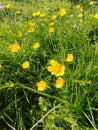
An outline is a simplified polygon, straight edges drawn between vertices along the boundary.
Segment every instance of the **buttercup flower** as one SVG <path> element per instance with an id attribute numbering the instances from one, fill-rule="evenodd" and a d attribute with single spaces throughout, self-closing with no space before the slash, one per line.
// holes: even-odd
<path id="1" fill-rule="evenodd" d="M 78 18 L 81 18 L 83 15 L 84 14 L 78 14 Z"/>
<path id="2" fill-rule="evenodd" d="M 49 72 L 51 72 L 52 75 L 59 76 L 63 76 L 64 75 L 65 67 L 66 66 L 62 65 L 55 60 L 51 59 L 53 60 L 50 60 L 50 66 L 47 67 L 49 68 L 47 68 Z"/>
<path id="3" fill-rule="evenodd" d="M 38 16 L 42 13 L 39 11 L 37 11 L 33 13 L 32 16 Z"/>
<path id="4" fill-rule="evenodd" d="M 63 16 L 67 13 L 65 9 L 61 9 L 59 13 L 61 17 L 62 16 Z"/>
<path id="5" fill-rule="evenodd" d="M 40 14 L 40 17 L 45 17 L 45 13 L 41 13 L 43 14 Z"/>
<path id="6" fill-rule="evenodd" d="M 0 63 L 0 68 L 1 70 L 2 66 Z"/>
<path id="7" fill-rule="evenodd" d="M 57 15 L 53 15 L 52 18 L 52 20 L 55 20 L 57 17 Z"/>
<path id="8" fill-rule="evenodd" d="M 92 17 L 95 19 L 98 19 L 98 14 L 94 14 Z"/>
<path id="9" fill-rule="evenodd" d="M 68 62 L 72 62 L 74 59 L 73 53 L 72 55 L 71 53 L 67 55 L 66 61 Z"/>
<path id="10" fill-rule="evenodd" d="M 11 8 L 11 4 L 9 2 L 6 6 L 5 4 L 5 8 L 7 9 Z"/>
<path id="11" fill-rule="evenodd" d="M 95 2 L 94 1 L 90 1 L 89 5 L 94 5 Z"/>
<path id="12" fill-rule="evenodd" d="M 25 61 L 24 63 L 23 61 L 22 68 L 25 69 L 26 69 L 30 67 L 29 61 Z"/>
<path id="13" fill-rule="evenodd" d="M 80 14 L 78 14 L 78 18 L 80 18 L 84 15 L 82 13 Z"/>
<path id="14" fill-rule="evenodd" d="M 36 49 L 40 47 L 40 43 L 38 42 L 36 42 L 33 46 L 34 49 Z"/>
<path id="15" fill-rule="evenodd" d="M 52 27 L 49 28 L 49 33 L 50 33 L 54 32 L 54 28 Z"/>
<path id="16" fill-rule="evenodd" d="M 51 22 L 50 21 L 49 26 L 54 26 L 54 24 L 55 23 Z"/>
<path id="17" fill-rule="evenodd" d="M 46 82 L 42 80 L 37 83 L 37 87 L 38 91 L 44 91 L 44 90 L 46 87 Z"/>
<path id="18" fill-rule="evenodd" d="M 58 88 L 62 88 L 64 84 L 64 79 L 60 77 L 56 80 L 56 82 L 55 87 Z"/>
<path id="19" fill-rule="evenodd" d="M 75 7 L 76 9 L 80 9 L 81 7 L 81 5 L 76 5 Z"/>
<path id="20" fill-rule="evenodd" d="M 19 44 L 17 43 L 15 43 L 11 45 L 10 48 L 11 52 L 18 52 L 20 48 Z"/>
<path id="21" fill-rule="evenodd" d="M 29 22 L 30 27 L 34 27 L 36 24 L 36 22 Z"/>
<path id="22" fill-rule="evenodd" d="M 67 7 L 71 4 L 68 3 L 66 3 L 65 6 Z"/>
<path id="23" fill-rule="evenodd" d="M 32 27 L 28 29 L 29 34 L 30 33 L 34 32 L 34 27 Z"/>
<path id="24" fill-rule="evenodd" d="M 20 37 L 22 37 L 22 32 L 19 32 L 18 35 Z"/>
<path id="25" fill-rule="evenodd" d="M 16 14 L 20 14 L 21 12 L 22 11 L 17 11 Z"/>

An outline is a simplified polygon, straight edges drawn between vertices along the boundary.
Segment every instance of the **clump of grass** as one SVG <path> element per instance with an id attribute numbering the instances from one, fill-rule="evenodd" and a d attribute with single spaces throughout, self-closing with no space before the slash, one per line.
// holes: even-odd
<path id="1" fill-rule="evenodd" d="M 77 130 L 98 130 L 98 111 L 97 106 L 98 98 L 98 87 L 97 89 L 98 83 L 97 84 L 98 76 L 98 34 L 96 30 L 98 30 L 98 21 L 97 2 L 93 1 L 80 2 L 76 5 L 68 1 L 40 1 L 34 2 L 36 1 L 2 1 L 4 8 L 0 9 L 0 53 L 0 121 L 0 129 L 27 130 L 27 129 L 31 130 L 34 129 L 36 130 L 41 129 L 46 130 L 51 129 L 60 130 L 58 129 Z"/>

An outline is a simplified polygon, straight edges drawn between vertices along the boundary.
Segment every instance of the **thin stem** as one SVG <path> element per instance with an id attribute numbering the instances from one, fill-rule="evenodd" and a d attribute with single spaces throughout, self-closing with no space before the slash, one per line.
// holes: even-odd
<path id="1" fill-rule="evenodd" d="M 98 130 L 94 124 L 85 112 L 83 112 L 83 113 L 88 120 L 91 124 L 93 126 L 94 130 Z"/>
<path id="2" fill-rule="evenodd" d="M 50 98 L 54 99 L 60 102 L 61 103 L 65 104 L 66 106 L 70 106 L 71 104 L 67 101 L 55 96 L 50 95 L 46 93 L 42 92 L 39 91 L 26 86 L 22 84 L 18 84 L 20 87 L 28 90 L 34 93 L 36 93 L 47 97 Z"/>
<path id="3" fill-rule="evenodd" d="M 3 86 L 5 87 L 0 87 L 0 90 L 7 88 L 11 88 L 7 86 Z"/>
<path id="4" fill-rule="evenodd" d="M 54 109 L 58 108 L 60 104 L 56 106 L 55 106 L 49 111 L 37 122 L 28 130 L 33 130 L 45 117 L 51 113 Z"/>
<path id="5" fill-rule="evenodd" d="M 3 117 L 4 122 L 13 130 L 17 130 L 12 126 L 11 126 Z"/>

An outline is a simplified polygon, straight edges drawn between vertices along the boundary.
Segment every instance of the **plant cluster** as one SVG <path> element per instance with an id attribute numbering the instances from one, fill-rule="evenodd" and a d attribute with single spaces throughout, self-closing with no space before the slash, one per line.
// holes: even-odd
<path id="1" fill-rule="evenodd" d="M 40 0 L 36 1 L 28 0 L 20 1 L 2 0 L 2 3 L 0 5 L 0 130 L 11 130 L 9 129 L 18 130 L 66 130 L 97 130 L 98 128 L 98 70 L 98 12 L 97 8 L 98 4 L 96 1 L 91 1 L 87 0 L 86 2 L 82 1 L 76 4 L 69 2 L 71 1 L 57 0 Z"/>

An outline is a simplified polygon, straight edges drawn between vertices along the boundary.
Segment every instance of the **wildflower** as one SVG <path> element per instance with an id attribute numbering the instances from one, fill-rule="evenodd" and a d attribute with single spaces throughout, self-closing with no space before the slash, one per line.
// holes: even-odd
<path id="1" fill-rule="evenodd" d="M 11 45 L 10 48 L 11 52 L 18 52 L 18 51 L 20 48 L 19 44 L 17 43 L 15 43 Z"/>
<path id="2" fill-rule="evenodd" d="M 71 4 L 68 3 L 66 3 L 65 6 L 67 7 Z"/>
<path id="3" fill-rule="evenodd" d="M 94 14 L 92 17 L 95 19 L 98 19 L 98 14 Z"/>
<path id="4" fill-rule="evenodd" d="M 36 49 L 40 47 L 40 43 L 38 42 L 36 42 L 33 46 L 34 49 Z"/>
<path id="5" fill-rule="evenodd" d="M 37 11 L 33 13 L 32 16 L 38 16 L 42 13 L 39 11 Z"/>
<path id="6" fill-rule="evenodd" d="M 75 7 L 76 9 L 80 9 L 81 7 L 81 5 L 76 5 Z"/>
<path id="7" fill-rule="evenodd" d="M 30 27 L 34 27 L 36 24 L 36 22 L 29 22 Z"/>
<path id="8" fill-rule="evenodd" d="M 50 21 L 49 26 L 53 26 L 54 24 L 55 23 L 51 22 Z"/>
<path id="9" fill-rule="evenodd" d="M 18 11 L 15 13 L 19 15 L 21 12 L 22 11 Z"/>
<path id="10" fill-rule="evenodd" d="M 78 18 L 80 18 L 84 15 L 82 13 L 80 14 L 78 14 Z"/>
<path id="11" fill-rule="evenodd" d="M 59 13 L 61 17 L 62 16 L 63 16 L 67 13 L 65 9 L 61 9 Z"/>
<path id="12" fill-rule="evenodd" d="M 19 32 L 18 35 L 20 37 L 22 37 L 22 32 Z"/>
<path id="13" fill-rule="evenodd" d="M 46 87 L 46 82 L 42 80 L 37 83 L 37 87 L 38 91 L 44 91 L 44 90 Z"/>
<path id="14" fill-rule="evenodd" d="M 53 21 L 54 20 L 57 18 L 57 15 L 54 15 L 51 17 Z"/>
<path id="15" fill-rule="evenodd" d="M 2 66 L 0 63 L 0 68 L 1 70 Z"/>
<path id="16" fill-rule="evenodd" d="M 47 68 L 49 72 L 51 72 L 52 75 L 59 76 L 63 76 L 64 75 L 65 67 L 66 66 L 62 65 L 55 60 L 51 59 L 53 60 L 50 60 L 50 66 L 47 67 L 49 68 Z"/>
<path id="17" fill-rule="evenodd" d="M 9 2 L 6 6 L 5 4 L 5 8 L 7 9 L 11 8 L 11 4 Z"/>
<path id="18" fill-rule="evenodd" d="M 94 3 L 96 2 L 92 1 L 88 4 L 92 6 L 93 4 L 94 6 Z"/>
<path id="19" fill-rule="evenodd" d="M 56 82 L 55 87 L 58 88 L 62 88 L 64 84 L 64 79 L 60 77 L 56 80 Z"/>
<path id="20" fill-rule="evenodd" d="M 45 13 L 41 13 L 43 14 L 40 14 L 40 17 L 45 17 Z"/>
<path id="21" fill-rule="evenodd" d="M 28 29 L 29 34 L 30 33 L 34 32 L 34 27 L 32 27 Z"/>
<path id="22" fill-rule="evenodd" d="M 72 55 L 71 53 L 67 55 L 66 61 L 68 62 L 72 62 L 74 59 L 73 53 Z"/>
<path id="23" fill-rule="evenodd" d="M 49 33 L 50 33 L 54 32 L 54 28 L 52 27 L 49 28 Z"/>
<path id="24" fill-rule="evenodd" d="M 29 61 L 25 61 L 24 63 L 23 61 L 22 68 L 25 69 L 26 69 L 30 67 Z"/>

